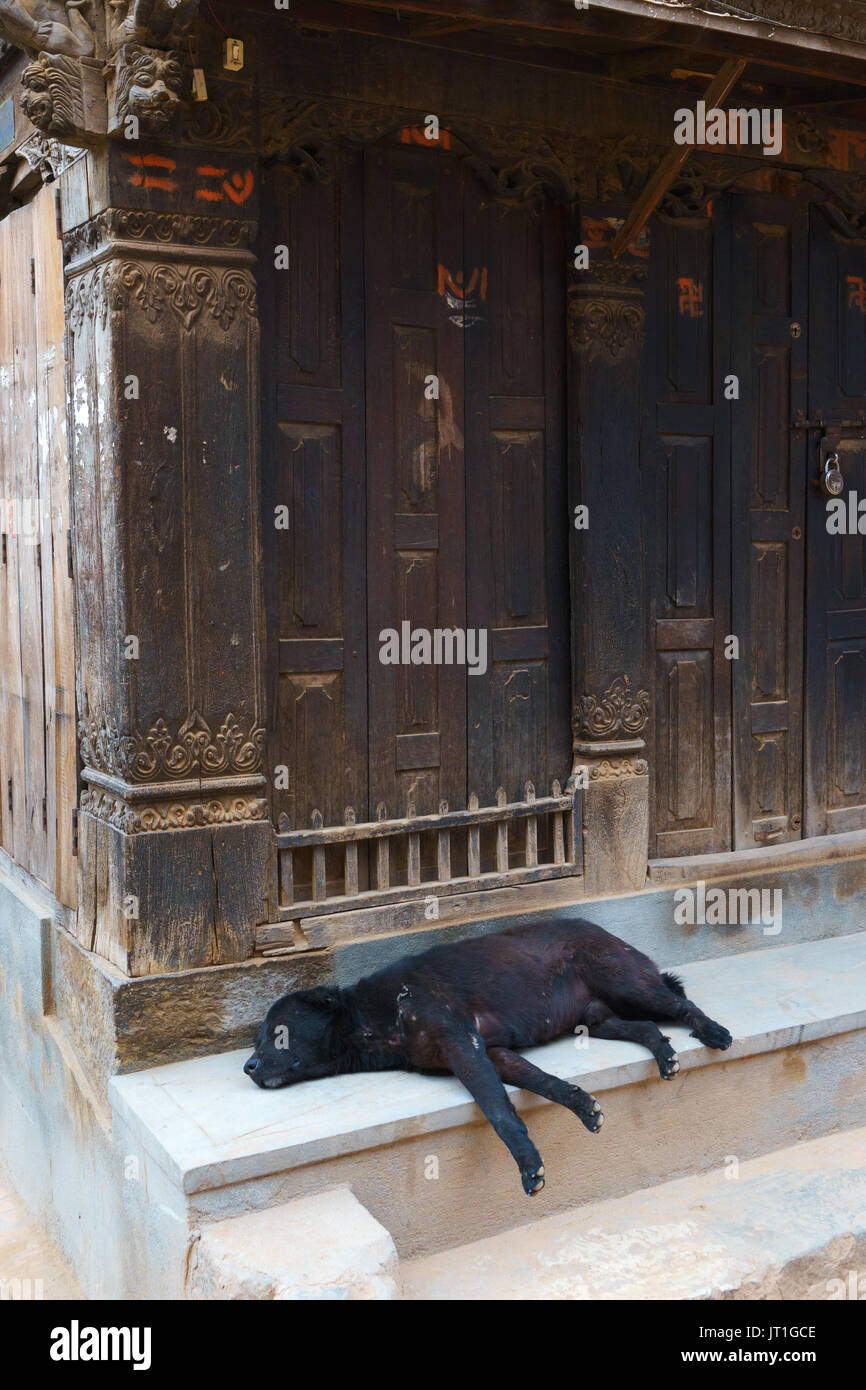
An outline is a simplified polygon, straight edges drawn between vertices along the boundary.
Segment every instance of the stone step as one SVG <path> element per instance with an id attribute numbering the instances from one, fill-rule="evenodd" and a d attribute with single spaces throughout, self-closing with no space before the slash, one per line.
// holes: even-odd
<path id="1" fill-rule="evenodd" d="M 534 1221 L 518 1229 L 420 1259 L 401 1262 L 402 1298 L 418 1300 L 632 1300 L 737 1299 L 822 1300 L 866 1297 L 866 1127 L 791 1146 L 736 1165 L 731 1161 L 708 1172 Z"/>
<path id="2" fill-rule="evenodd" d="M 511 1228 L 546 1214 L 719 1167 L 730 1154 L 741 1162 L 799 1139 L 813 1139 L 866 1121 L 866 932 L 832 939 L 776 947 L 682 966 L 688 993 L 706 1012 L 730 1028 L 735 1042 L 728 1053 L 710 1052 L 680 1028 L 668 1029 L 682 1062 L 679 1076 L 662 1083 L 652 1057 L 634 1044 L 567 1038 L 527 1053 L 539 1066 L 600 1096 L 607 1121 L 599 1135 L 590 1137 L 570 1112 L 523 1092 L 513 1093 L 545 1162 L 547 1186 L 532 1201 L 524 1196 L 514 1163 L 457 1079 L 395 1072 L 333 1078 L 282 1090 L 258 1091 L 241 1072 L 246 1050 L 183 1062 L 113 1079 L 110 1090 L 116 1143 L 124 1155 L 134 1156 L 173 1219 L 201 1225 L 344 1184 L 392 1235 L 402 1258 L 421 1255 Z"/>

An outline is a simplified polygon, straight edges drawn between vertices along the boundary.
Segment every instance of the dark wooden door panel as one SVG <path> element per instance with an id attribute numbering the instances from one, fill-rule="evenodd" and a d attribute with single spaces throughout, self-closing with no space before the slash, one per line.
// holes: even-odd
<path id="1" fill-rule="evenodd" d="M 813 433 L 810 440 L 808 495 L 809 560 L 807 586 L 808 624 L 807 661 L 806 823 L 809 835 L 866 828 L 866 536 L 849 526 L 848 534 L 831 534 L 827 528 L 827 494 L 817 484 L 824 455 L 833 450 L 838 453 L 849 520 L 858 525 L 857 513 L 850 500 L 866 500 L 866 430 L 845 426 L 866 411 L 866 304 L 862 293 L 866 272 L 866 251 L 860 241 L 848 241 L 832 230 L 819 208 L 812 213 L 810 385 L 809 417 L 822 411 L 827 434 L 820 446 Z"/>
<path id="2" fill-rule="evenodd" d="M 477 181 L 468 181 L 464 279 L 486 287 L 483 300 L 479 294 L 465 333 L 467 424 L 467 553 L 469 626 L 488 629 L 488 672 L 468 679 L 468 787 L 489 801 L 501 785 L 510 799 L 523 798 L 527 778 L 539 782 L 538 792 L 547 792 L 553 776 L 565 781 L 570 765 L 567 535 L 563 423 L 564 269 L 566 262 L 561 214 L 507 210 L 488 200 Z"/>
<path id="3" fill-rule="evenodd" d="M 289 771 L 275 776 L 274 811 L 296 827 L 308 827 L 313 810 L 320 811 L 326 824 L 343 823 L 346 805 L 367 809 L 367 764 L 363 368 L 362 340 L 363 294 L 359 228 L 362 204 L 360 171 L 356 160 L 335 183 L 298 182 L 280 168 L 269 170 L 270 210 L 268 241 L 288 247 L 288 268 L 273 271 L 273 295 L 262 311 L 276 347 L 273 364 L 265 353 L 265 375 L 277 424 L 264 477 L 265 590 L 272 655 L 271 702 L 276 714 L 271 766 Z M 275 527 L 275 507 L 288 507 L 288 529 Z"/>
<path id="4" fill-rule="evenodd" d="M 732 369 L 740 378 L 740 396 L 731 411 L 732 479 L 733 632 L 740 639 L 739 659 L 733 662 L 733 795 L 735 848 L 745 848 L 799 838 L 802 833 L 802 728 L 805 439 L 793 426 L 796 411 L 806 408 L 806 330 L 808 297 L 807 212 L 802 204 L 758 196 L 733 199 L 732 320 Z"/>
<path id="5" fill-rule="evenodd" d="M 440 801 L 464 807 L 466 796 L 466 668 L 456 665 L 387 665 L 380 662 L 380 634 L 388 628 L 400 633 L 403 623 L 429 630 L 466 627 L 464 377 L 462 312 L 448 286 L 461 282 L 463 263 L 463 171 L 438 150 L 381 147 L 366 152 L 366 286 L 369 690 L 370 710 L 370 803 L 384 802 L 391 814 L 401 814 L 411 802 L 420 814 L 437 811 Z M 424 386 L 435 375 L 439 396 L 428 398 Z"/>
<path id="6" fill-rule="evenodd" d="M 647 340 L 656 346 L 646 357 L 646 396 L 642 450 L 650 600 L 648 644 L 653 663 L 654 725 L 651 852 L 662 856 L 719 851 L 730 848 L 730 668 L 724 658 L 723 639 L 729 630 L 730 538 L 729 466 L 726 452 L 728 411 L 719 405 L 713 374 L 714 334 L 719 332 L 713 316 L 713 235 L 711 222 L 683 223 L 657 219 L 653 227 L 651 273 L 647 297 Z"/>

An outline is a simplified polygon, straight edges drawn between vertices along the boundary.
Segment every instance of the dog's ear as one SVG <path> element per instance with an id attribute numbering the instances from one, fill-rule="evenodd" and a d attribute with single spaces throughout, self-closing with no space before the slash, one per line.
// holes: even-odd
<path id="1" fill-rule="evenodd" d="M 340 992 L 336 987 L 320 986 L 303 992 L 304 1003 L 325 1012 L 334 1013 L 341 1005 Z"/>

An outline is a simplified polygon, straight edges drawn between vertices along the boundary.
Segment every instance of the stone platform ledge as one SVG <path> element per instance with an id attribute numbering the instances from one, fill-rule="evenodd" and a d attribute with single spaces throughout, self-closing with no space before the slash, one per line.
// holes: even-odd
<path id="1" fill-rule="evenodd" d="M 501 1234 L 401 1264 L 403 1298 L 418 1300 L 830 1300 L 866 1297 L 866 1129 L 861 1128 L 785 1148 L 740 1164 L 735 1178 L 722 1170 L 674 1181 L 549 1217 Z"/>
<path id="2" fill-rule="evenodd" d="M 388 1231 L 359 1202 L 348 1187 L 342 1186 L 266 1209 L 211 1223 L 195 1240 L 189 1262 L 185 1296 L 192 1300 L 390 1300 L 398 1296 L 399 1264 L 396 1248 Z"/>
<path id="3" fill-rule="evenodd" d="M 112 1079 L 109 1095 L 116 1112 L 145 1151 L 176 1187 L 189 1194 L 274 1174 L 411 1137 L 454 1128 L 480 1119 L 480 1112 L 456 1078 L 392 1072 L 336 1077 L 276 1090 L 258 1090 L 241 1071 L 248 1049 L 168 1065 Z M 680 967 L 689 996 L 710 1015 L 729 1028 L 735 1040 L 724 1054 L 706 1049 L 680 1027 L 667 1027 L 684 1069 L 704 1067 L 866 1027 L 866 932 L 699 962 Z M 594 1039 L 580 1047 L 568 1037 L 526 1053 L 539 1067 L 595 1093 L 657 1077 L 657 1066 L 645 1050 L 634 1044 Z M 525 1111 L 551 1103 L 516 1091 L 515 1105 Z"/>

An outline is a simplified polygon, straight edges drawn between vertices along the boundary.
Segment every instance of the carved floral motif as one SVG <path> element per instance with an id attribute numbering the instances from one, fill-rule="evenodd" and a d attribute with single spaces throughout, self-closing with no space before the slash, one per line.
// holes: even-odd
<path id="1" fill-rule="evenodd" d="M 604 759 L 589 765 L 589 781 L 644 775 L 648 774 L 648 761 L 643 758 L 618 758 L 616 759 Z"/>
<path id="2" fill-rule="evenodd" d="M 256 320 L 257 308 L 255 282 L 250 272 L 236 268 L 205 267 L 113 261 L 94 268 L 70 280 L 66 295 L 67 319 L 73 331 L 77 333 L 88 318 L 96 319 L 104 325 L 110 312 L 137 304 L 149 322 L 154 323 L 166 312 L 174 313 L 188 332 L 202 313 L 209 314 L 225 331 L 240 317 Z"/>
<path id="3" fill-rule="evenodd" d="M 88 788 L 82 792 L 80 803 L 81 810 L 126 834 L 131 834 L 260 820 L 267 818 L 268 805 L 264 798 L 245 796 L 228 796 L 193 802 L 157 802 L 145 805 L 130 804 L 121 797 L 99 788 Z"/>
<path id="4" fill-rule="evenodd" d="M 216 245 L 229 248 L 248 248 L 255 234 L 255 223 L 233 219 L 143 210 L 108 208 L 63 236 L 64 257 L 67 261 L 95 250 L 107 242 L 115 239 L 149 241 L 195 246 Z"/>
<path id="5" fill-rule="evenodd" d="M 266 730 L 257 725 L 245 729 L 231 712 L 215 733 L 198 712 L 193 711 L 175 734 L 161 717 L 144 733 L 137 729 L 130 734 L 122 734 L 115 720 L 79 722 L 79 736 L 82 761 L 86 767 L 133 782 L 184 778 L 195 772 L 208 776 L 254 773 L 260 770 Z"/>
<path id="6" fill-rule="evenodd" d="M 604 739 L 623 734 L 633 737 L 640 734 L 648 723 L 650 712 L 650 693 L 645 690 L 633 691 L 629 675 L 623 675 L 614 679 L 600 698 L 590 694 L 583 695 L 579 700 L 574 722 L 576 736 L 594 739 Z"/>
<path id="7" fill-rule="evenodd" d="M 645 311 L 640 296 L 612 296 L 599 297 L 591 293 L 584 294 L 570 294 L 568 305 L 569 336 L 574 349 L 589 359 L 599 359 L 610 365 L 620 363 L 632 354 L 637 354 L 643 346 L 645 334 Z"/>

